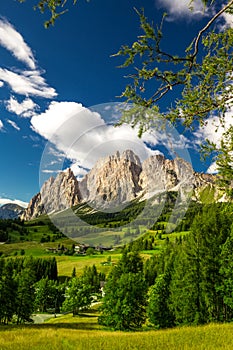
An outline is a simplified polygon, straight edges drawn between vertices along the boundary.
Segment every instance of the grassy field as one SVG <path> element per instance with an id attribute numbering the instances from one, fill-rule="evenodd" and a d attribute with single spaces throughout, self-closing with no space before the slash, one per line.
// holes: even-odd
<path id="1" fill-rule="evenodd" d="M 86 266 L 91 266 L 95 264 L 96 267 L 99 272 L 103 272 L 107 274 L 110 270 L 112 266 L 104 266 L 100 263 L 106 262 L 108 256 L 111 255 L 112 264 L 113 263 L 117 263 L 122 254 L 118 253 L 114 253 L 112 254 L 103 254 L 87 256 L 56 256 L 58 269 L 58 275 L 61 276 L 71 276 L 73 268 L 75 267 L 77 276 L 82 274 L 83 270 Z"/>
<path id="2" fill-rule="evenodd" d="M 97 318 L 95 314 L 89 314 L 77 317 L 72 317 L 69 315 L 62 316 L 58 318 L 54 318 L 43 324 L 37 325 L 11 326 L 0 326 L 0 350 L 42 350 L 46 349 L 53 350 L 137 350 L 152 350 L 216 350 L 220 349 L 229 350 L 233 350 L 233 340 L 232 336 L 233 328 L 233 324 L 220 325 L 214 324 L 198 327 L 187 327 L 157 331 L 153 330 L 136 332 L 113 332 L 102 329 L 97 322 Z"/>
<path id="3" fill-rule="evenodd" d="M 109 252 L 102 254 L 97 254 L 89 256 L 76 256 L 60 255 L 48 252 L 46 248 L 52 248 L 57 247 L 59 243 L 69 248 L 73 245 L 73 241 L 67 238 L 62 238 L 55 242 L 49 242 L 41 243 L 37 241 L 30 241 L 6 244 L 2 244 L 0 247 L 0 251 L 6 256 L 16 256 L 14 255 L 20 256 L 22 250 L 24 250 L 26 256 L 31 256 L 44 258 L 53 256 L 56 257 L 58 269 L 58 276 L 66 276 L 70 277 L 72 273 L 74 267 L 75 267 L 77 276 L 82 274 L 83 270 L 85 266 L 91 266 L 95 264 L 99 272 L 103 272 L 107 275 L 110 270 L 112 266 L 104 266 L 103 264 L 107 259 L 110 254 L 111 256 L 111 260 L 113 264 L 117 263 L 117 262 L 121 256 L 121 253 L 117 251 Z M 174 241 L 176 237 L 187 234 L 187 232 L 180 232 L 182 233 L 163 234 L 161 239 L 155 238 L 155 249 L 148 251 L 142 251 L 141 254 L 144 259 L 147 259 L 151 257 L 151 255 L 160 254 L 165 242 L 166 237 L 169 237 L 170 241 Z M 153 235 L 155 231 L 149 231 L 147 235 Z"/>

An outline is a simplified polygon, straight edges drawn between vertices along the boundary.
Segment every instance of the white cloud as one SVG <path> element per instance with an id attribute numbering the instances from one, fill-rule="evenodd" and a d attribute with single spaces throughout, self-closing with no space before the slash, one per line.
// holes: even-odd
<path id="1" fill-rule="evenodd" d="M 196 138 L 196 144 L 200 145 L 201 144 L 207 139 L 212 142 L 216 144 L 219 148 L 220 142 L 223 134 L 232 124 L 233 126 L 233 108 L 228 110 L 225 114 L 224 123 L 224 127 L 223 124 L 222 126 L 218 117 L 214 116 L 209 117 L 205 126 L 201 127 L 199 127 L 197 131 L 193 134 Z"/>
<path id="2" fill-rule="evenodd" d="M 13 26 L 6 20 L 2 19 L 0 19 L 0 44 L 12 53 L 14 57 L 15 57 L 20 61 L 26 64 L 29 68 L 34 69 L 36 68 L 35 59 L 31 50 L 24 40 L 21 34 L 17 32 Z"/>
<path id="3" fill-rule="evenodd" d="M 8 84 L 15 93 L 27 96 L 31 95 L 36 96 L 47 98 L 54 98 L 57 94 L 54 88 L 48 86 L 44 78 L 40 74 L 39 70 L 32 71 L 28 71 L 14 72 L 7 69 L 0 68 L 0 79 Z"/>
<path id="4" fill-rule="evenodd" d="M 9 100 L 7 101 L 6 102 L 6 107 L 9 112 L 12 112 L 23 117 L 30 117 L 35 114 L 34 113 L 35 109 L 39 108 L 38 107 L 38 105 L 33 102 L 30 98 L 27 98 L 23 101 L 21 103 L 16 100 L 16 98 L 11 96 Z"/>
<path id="5" fill-rule="evenodd" d="M 99 113 L 91 111 L 80 104 L 73 102 L 52 102 L 44 113 L 32 117 L 31 122 L 33 130 L 48 140 L 56 147 L 57 151 L 55 153 L 49 142 L 45 148 L 41 163 L 41 169 L 53 171 L 54 159 L 60 161 L 60 169 L 64 167 L 64 158 L 68 158 L 72 163 L 72 169 L 78 177 L 83 176 L 88 169 L 92 168 L 98 159 L 113 154 L 117 151 L 123 152 L 127 149 L 131 149 L 143 160 L 154 154 L 158 154 L 159 152 L 148 147 L 148 142 L 154 149 L 156 145 L 166 142 L 169 147 L 166 133 L 162 129 L 159 133 L 157 129 L 154 136 L 153 133 L 146 133 L 142 139 L 138 138 L 138 130 L 131 128 L 128 124 L 124 124 L 119 127 L 115 127 L 109 122 L 107 124 Z M 184 147 L 182 138 L 180 147 Z M 61 152 L 66 155 L 61 157 Z M 178 140 L 174 141 L 178 144 Z M 58 168 L 56 163 L 56 171 Z"/>
<path id="6" fill-rule="evenodd" d="M 72 171 L 77 178 L 80 179 L 85 175 L 89 172 L 87 171 L 89 170 L 85 169 L 78 164 L 77 163 L 73 163 L 70 168 L 71 168 Z"/>
<path id="7" fill-rule="evenodd" d="M 0 130 L 3 129 L 3 124 L 1 120 L 0 121 Z"/>
<path id="8" fill-rule="evenodd" d="M 216 174 L 218 172 L 216 162 L 213 162 L 209 167 L 206 172 L 209 174 Z"/>
<path id="9" fill-rule="evenodd" d="M 32 52 L 31 48 L 27 45 L 22 36 L 6 19 L 0 19 L 0 46 L 4 47 L 18 60 L 24 63 L 28 67 L 25 69 L 16 69 L 0 68 L 0 88 L 6 83 L 14 93 L 26 96 L 36 96 L 50 99 L 57 96 L 55 89 L 49 86 L 42 75 L 42 71 L 36 67 L 36 61 Z M 25 117 L 31 117 L 36 106 L 31 99 L 28 98 L 20 104 L 12 97 L 7 103 L 8 110 Z"/>
<path id="10" fill-rule="evenodd" d="M 7 122 L 14 128 L 19 131 L 20 129 L 20 127 L 13 121 L 8 119 Z"/>
<path id="11" fill-rule="evenodd" d="M 161 7 L 166 9 L 167 10 L 169 15 L 173 17 L 191 17 L 198 14 L 199 15 L 204 15 L 204 6 L 202 0 L 194 0 L 192 4 L 191 3 L 192 8 L 192 12 L 190 9 L 190 0 L 157 0 L 157 2 Z"/>
<path id="12" fill-rule="evenodd" d="M 61 170 L 57 170 L 43 169 L 42 171 L 43 173 L 52 174 L 57 174 L 63 171 Z"/>
<path id="13" fill-rule="evenodd" d="M 224 29 L 227 27 L 233 28 L 233 15 L 229 13 L 223 13 L 223 15 L 222 15 L 224 19 L 225 23 L 223 27 L 221 28 Z"/>
<path id="14" fill-rule="evenodd" d="M 6 198 L 0 198 L 0 206 L 6 204 L 10 203 L 19 205 L 23 207 L 24 208 L 26 208 L 28 205 L 28 203 L 20 200 L 15 199 L 13 200 Z"/>

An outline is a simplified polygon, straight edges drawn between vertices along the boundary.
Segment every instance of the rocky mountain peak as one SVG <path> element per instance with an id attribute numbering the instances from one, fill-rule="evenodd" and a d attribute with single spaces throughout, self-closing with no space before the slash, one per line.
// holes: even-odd
<path id="1" fill-rule="evenodd" d="M 142 163 L 142 172 L 140 176 L 139 182 L 141 186 L 147 194 L 147 198 L 154 194 L 170 190 L 178 186 L 177 191 L 185 183 L 187 186 L 187 182 L 192 185 L 193 171 L 192 166 L 187 162 L 180 158 L 176 158 L 173 160 L 166 159 L 163 155 L 152 155 Z"/>
<path id="2" fill-rule="evenodd" d="M 15 219 L 21 216 L 24 210 L 24 208 L 17 204 L 11 203 L 7 203 L 1 206 L 0 207 L 0 219 Z"/>
<path id="3" fill-rule="evenodd" d="M 80 188 L 83 200 L 84 200 L 98 207 L 104 207 L 123 203 L 131 200 L 136 197 L 137 192 L 141 189 L 139 182 L 139 178 L 142 168 L 139 157 L 131 150 L 125 150 L 122 154 L 118 151 L 113 155 L 102 158 L 98 161 L 91 170 L 80 183 Z"/>
<path id="4" fill-rule="evenodd" d="M 172 160 L 166 159 L 163 155 L 159 154 L 151 156 L 142 163 L 137 155 L 131 150 L 126 150 L 121 153 L 118 150 L 115 154 L 105 157 L 99 159 L 87 175 L 79 182 L 70 169 L 59 173 L 56 178 L 52 177 L 45 182 L 41 189 L 40 193 L 33 197 L 23 216 L 24 219 L 28 220 L 45 213 L 49 213 L 59 211 L 76 205 L 82 202 L 88 202 L 94 209 L 105 210 L 115 208 L 136 198 L 149 198 L 158 193 L 169 191 L 176 191 L 185 196 L 194 190 L 195 200 L 198 200 L 198 195 L 200 188 L 207 186 L 212 186 L 214 182 L 213 176 L 194 172 L 191 164 L 180 158 L 176 158 Z"/>
<path id="5" fill-rule="evenodd" d="M 35 196 L 31 200 L 28 207 L 21 218 L 28 220 L 39 216 L 43 214 L 59 211 L 76 205 L 81 202 L 81 197 L 78 180 L 76 178 L 71 169 L 59 173 L 56 178 L 50 177 L 43 185 L 40 192 Z"/>

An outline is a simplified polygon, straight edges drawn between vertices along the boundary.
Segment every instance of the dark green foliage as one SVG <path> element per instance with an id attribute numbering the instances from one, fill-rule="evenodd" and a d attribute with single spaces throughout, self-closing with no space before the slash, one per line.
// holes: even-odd
<path id="1" fill-rule="evenodd" d="M 30 321 L 31 316 L 34 310 L 34 301 L 37 296 L 37 299 L 36 306 L 40 309 L 42 302 L 39 302 L 39 294 L 37 295 L 38 289 L 36 289 L 36 282 L 41 280 L 45 276 L 48 283 L 47 283 L 51 290 L 54 285 L 56 285 L 56 291 L 59 289 L 57 284 L 53 281 L 57 279 L 57 266 L 55 258 L 49 259 L 39 259 L 31 257 L 20 257 L 22 258 L 8 259 L 6 260 L 0 259 L 0 323 L 8 323 L 14 321 L 18 323 L 26 322 Z M 47 307 L 46 298 L 53 298 L 53 302 L 56 300 L 61 303 L 62 295 L 54 292 L 51 297 L 52 292 L 45 288 L 46 292 L 44 291 L 45 304 Z M 42 292 L 43 281 L 40 285 L 40 295 Z"/>
<path id="2" fill-rule="evenodd" d="M 147 312 L 149 320 L 154 325 L 158 328 L 166 328 L 174 326 L 174 317 L 172 312 L 169 306 L 170 288 L 170 283 L 171 277 L 168 272 L 157 277 L 154 285 L 150 287 L 148 294 L 148 303 Z"/>
<path id="3" fill-rule="evenodd" d="M 33 276 L 33 274 L 32 270 L 28 267 L 29 268 L 25 268 L 16 276 L 17 287 L 16 306 L 15 315 L 17 319 L 17 324 L 25 322 L 29 322 L 34 309 L 35 290 L 34 288 L 35 276 Z"/>
<path id="4" fill-rule="evenodd" d="M 86 215 L 88 209 L 92 210 L 93 209 L 86 204 L 84 209 L 82 204 L 81 209 L 79 211 L 79 206 L 75 207 L 74 206 L 74 210 L 79 217 L 85 222 L 89 224 L 94 226 L 115 228 L 120 227 L 134 220 L 143 211 L 145 204 L 144 200 L 140 202 L 135 200 L 124 208 L 119 208 L 119 211 L 117 211 L 117 207 L 113 213 L 110 213 L 98 211 L 95 212 L 90 215 Z"/>
<path id="5" fill-rule="evenodd" d="M 0 322 L 6 324 L 12 320 L 14 314 L 16 309 L 17 287 L 17 283 L 14 278 L 14 271 L 12 261 L 7 261 L 2 268 L 2 273 L 0 277 L 0 306 L 1 304 L 0 311 Z"/>
<path id="6" fill-rule="evenodd" d="M 19 219 L 0 219 L 0 242 L 16 241 L 17 240 L 23 241 L 28 239 L 28 235 L 29 233 L 27 229 L 24 224 L 24 222 Z"/>
<path id="7" fill-rule="evenodd" d="M 85 267 L 82 275 L 87 284 L 91 286 L 92 288 L 92 292 L 99 293 L 100 291 L 100 283 L 101 281 L 105 281 L 105 274 L 103 273 L 98 273 L 98 272 L 95 265 L 91 266 L 93 267 Z"/>
<path id="8" fill-rule="evenodd" d="M 230 232 L 230 228 L 232 220 L 232 205 L 217 205 L 207 206 L 203 209 L 202 214 L 197 215 L 192 226 L 192 230 L 186 241 L 184 241 L 176 252 L 170 286 L 170 292 L 169 305 L 174 314 L 176 324 L 198 324 L 207 322 L 228 320 L 232 314 L 232 310 L 229 303 L 226 308 L 226 300 L 228 300 L 231 275 L 231 264 L 227 265 L 226 262 L 230 252 L 229 248 L 231 244 Z"/>
<path id="9" fill-rule="evenodd" d="M 158 257 L 156 256 L 152 256 L 151 258 L 146 260 L 144 264 L 144 273 L 145 279 L 148 285 L 149 286 L 153 285 L 157 276 L 158 272 L 158 266 L 159 262 L 158 261 Z"/>
<path id="10" fill-rule="evenodd" d="M 42 279 L 35 284 L 35 296 L 34 309 L 38 312 L 46 312 L 50 309 L 54 310 L 54 312 L 59 312 L 61 306 L 64 301 L 65 286 L 59 285 L 57 281 L 51 280 L 47 277 Z"/>
<path id="11" fill-rule="evenodd" d="M 111 272 L 104 289 L 105 295 L 102 308 L 102 314 L 99 318 L 100 323 L 114 329 L 123 330 L 136 329 L 141 327 L 145 320 L 146 293 L 147 289 L 147 285 L 143 273 L 143 263 L 138 253 L 134 252 L 129 253 L 125 252 L 122 257 L 117 266 L 114 267 Z"/>
<path id="12" fill-rule="evenodd" d="M 73 312 L 73 315 L 77 315 L 80 311 L 82 309 L 88 308 L 91 304 L 92 300 L 91 292 L 92 294 L 92 287 L 91 285 L 87 283 L 86 279 L 83 277 L 73 277 L 68 283 L 65 293 L 65 299 L 62 306 L 63 311 Z"/>
<path id="13" fill-rule="evenodd" d="M 233 224 L 231 227 L 231 232 L 225 243 L 222 247 L 221 256 L 221 269 L 220 267 L 221 282 L 219 288 L 220 291 L 224 301 L 225 307 L 225 313 L 226 321 L 232 321 L 233 319 Z"/>

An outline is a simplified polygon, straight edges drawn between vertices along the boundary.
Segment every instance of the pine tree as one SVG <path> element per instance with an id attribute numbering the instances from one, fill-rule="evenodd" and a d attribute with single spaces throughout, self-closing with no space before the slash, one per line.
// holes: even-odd
<path id="1" fill-rule="evenodd" d="M 34 304 L 35 292 L 34 286 L 35 278 L 31 269 L 29 268 L 25 268 L 18 274 L 16 278 L 18 286 L 17 287 L 17 295 L 16 302 L 17 300 L 15 312 L 17 319 L 17 324 L 27 321 L 31 321 L 31 316 L 33 312 L 34 308 Z"/>
<path id="2" fill-rule="evenodd" d="M 170 285 L 170 277 L 168 272 L 157 277 L 154 285 L 150 287 L 148 294 L 149 297 L 148 302 L 147 312 L 149 320 L 153 324 L 158 328 L 165 328 L 170 327 L 174 325 L 174 317 L 169 307 Z"/>
<path id="3" fill-rule="evenodd" d="M 218 205 L 211 205 L 204 208 L 202 213 L 197 215 L 192 225 L 191 232 L 187 239 L 184 241 L 182 250 L 177 255 L 174 264 L 174 272 L 172 276 L 170 301 L 176 320 L 176 324 L 204 323 L 214 321 L 221 321 L 225 312 L 224 299 L 221 291 L 222 277 L 220 272 L 221 266 L 221 247 L 225 242 L 229 234 L 229 229 L 231 220 L 229 215 L 226 215 Z"/>
<path id="4" fill-rule="evenodd" d="M 174 315 L 176 325 L 185 324 L 198 324 L 204 322 L 204 315 L 203 315 L 205 308 L 201 288 L 202 278 L 200 268 L 200 254 L 198 237 L 194 237 L 189 242 L 182 245 L 175 258 L 174 264 L 174 268 L 171 280 L 169 301 L 170 307 Z"/>
<path id="5" fill-rule="evenodd" d="M 1 323 L 7 324 L 7 323 L 11 321 L 13 316 L 15 312 L 16 306 L 17 284 L 13 277 L 14 270 L 13 269 L 13 265 L 11 260 L 10 260 L 5 263 L 5 265 L 2 271 L 2 275 L 0 281 L 0 319 Z"/>
<path id="6" fill-rule="evenodd" d="M 221 280 L 222 282 L 219 288 L 222 293 L 225 306 L 224 315 L 223 313 L 224 317 L 223 320 L 228 321 L 232 321 L 233 319 L 233 224 L 231 227 L 231 233 L 225 243 L 222 247 L 221 258 L 221 266 L 220 270 L 221 276 Z"/>

